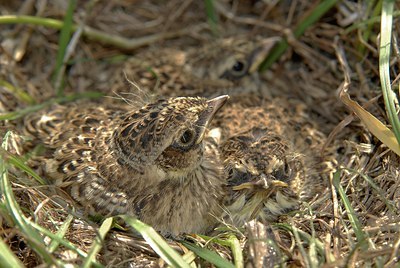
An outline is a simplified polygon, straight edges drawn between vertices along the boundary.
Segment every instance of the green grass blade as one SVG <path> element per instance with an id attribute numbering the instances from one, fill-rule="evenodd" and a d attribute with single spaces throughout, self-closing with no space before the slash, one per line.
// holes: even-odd
<path id="1" fill-rule="evenodd" d="M 375 17 L 371 17 L 363 21 L 356 23 L 352 24 L 347 28 L 343 31 L 343 35 L 347 35 L 353 31 L 359 28 L 367 26 L 373 28 L 374 24 L 379 23 L 380 23 L 381 19 L 381 16 L 373 16 Z M 399 17 L 400 15 L 400 11 L 398 10 L 397 10 L 393 12 L 393 17 Z"/>
<path id="2" fill-rule="evenodd" d="M 391 86 L 389 70 L 390 67 L 389 62 L 390 58 L 391 42 L 392 29 L 393 15 L 394 1 L 390 0 L 385 0 L 382 5 L 381 28 L 381 33 L 379 53 L 379 70 L 382 89 L 385 105 L 387 112 L 390 124 L 391 124 L 397 140 L 400 145 L 400 123 L 395 106 L 398 101 L 395 93 L 392 89 Z"/>
<path id="3" fill-rule="evenodd" d="M 49 265 L 55 265 L 56 263 L 54 258 L 47 250 L 44 241 L 43 237 L 31 226 L 32 222 L 27 219 L 22 212 L 20 207 L 15 199 L 10 182 L 8 178 L 8 172 L 6 163 L 1 157 L 0 162 L 0 189 L 3 196 L 3 201 L 9 215 L 24 237 L 33 250 Z M 10 133 L 11 132 L 7 132 L 3 140 L 2 148 L 6 150 L 7 148 L 7 144 Z"/>
<path id="4" fill-rule="evenodd" d="M 76 4 L 76 0 L 69 0 L 68 6 L 65 17 L 63 22 L 63 26 L 60 33 L 59 44 L 59 48 L 57 53 L 55 70 L 53 78 L 53 82 L 61 80 L 60 77 L 62 77 L 63 66 L 66 59 L 65 58 L 67 49 L 73 30 L 73 14 Z M 58 97 L 61 97 L 63 94 L 63 90 L 62 83 L 59 83 L 56 87 L 56 92 Z"/>
<path id="5" fill-rule="evenodd" d="M 31 226 L 35 229 L 37 230 L 44 235 L 47 236 L 53 240 L 57 241 L 60 244 L 66 248 L 71 250 L 77 253 L 80 257 L 85 258 L 87 257 L 87 253 L 78 248 L 73 244 L 69 241 L 63 238 L 58 235 L 53 233 L 49 230 L 41 226 L 34 222 L 30 222 Z M 91 263 L 96 267 L 103 267 L 102 265 L 96 262 L 97 263 Z"/>
<path id="6" fill-rule="evenodd" d="M 305 17 L 298 25 L 293 32 L 294 37 L 297 38 L 301 36 L 305 31 L 306 29 L 317 21 L 328 11 L 339 1 L 337 0 L 324 0 L 312 11 L 310 15 Z M 260 64 L 259 71 L 262 72 L 271 67 L 273 63 L 279 59 L 289 46 L 287 40 L 282 40 L 271 50 L 269 54 L 264 61 Z"/>
<path id="7" fill-rule="evenodd" d="M 17 257 L 10 249 L 6 243 L 2 240 L 0 240 L 0 263 L 2 267 L 17 267 L 15 268 L 22 267 L 20 268 L 25 267 L 23 264 Z"/>
<path id="8" fill-rule="evenodd" d="M 242 252 L 239 239 L 234 235 L 233 234 L 229 236 L 228 240 L 230 244 L 230 247 L 232 251 L 233 259 L 234 257 L 235 267 L 238 268 L 243 268 L 244 266 L 243 252 Z"/>
<path id="9" fill-rule="evenodd" d="M 84 261 L 84 262 L 82 266 L 84 268 L 90 268 L 93 262 L 94 264 L 97 253 L 101 250 L 102 244 L 106 235 L 112 227 L 113 219 L 111 216 L 110 218 L 106 218 L 103 222 L 99 230 L 99 234 L 94 241 L 92 246 L 87 256 Z"/>
<path id="10" fill-rule="evenodd" d="M 233 233 L 229 233 L 231 234 L 228 234 L 227 239 L 223 239 L 199 234 L 198 236 L 207 241 L 207 243 L 212 242 L 213 242 L 222 246 L 228 247 L 231 249 L 235 264 L 235 268 L 239 268 L 244 266 L 243 254 L 242 249 L 240 245 L 240 243 L 237 237 Z"/>
<path id="11" fill-rule="evenodd" d="M 213 264 L 217 267 L 226 268 L 234 268 L 235 266 L 230 262 L 224 259 L 216 253 L 212 251 L 205 248 L 200 247 L 192 243 L 185 241 L 181 241 L 182 244 L 197 255 L 207 261 Z"/>
<path id="12" fill-rule="evenodd" d="M 355 234 L 357 238 L 358 243 L 363 243 L 362 248 L 363 250 L 367 250 L 367 238 L 365 234 L 362 229 L 362 226 L 357 217 L 356 213 L 352 207 L 350 202 L 343 188 L 340 183 L 340 170 L 333 174 L 333 184 L 340 196 L 347 212 L 348 217 L 351 224 L 353 228 Z"/>
<path id="13" fill-rule="evenodd" d="M 379 0 L 376 4 L 375 1 L 369 1 L 365 12 L 367 15 L 367 17 L 375 17 L 380 13 L 382 6 L 382 0 Z M 362 39 L 366 41 L 367 43 L 370 37 L 373 33 L 373 24 L 367 24 L 367 25 L 366 29 L 362 32 Z M 359 42 L 358 49 L 360 53 L 360 55 L 364 55 L 366 47 L 365 46 L 363 42 Z M 371 13 L 371 9 L 373 9 L 372 14 L 369 13 Z"/>
<path id="14" fill-rule="evenodd" d="M 141 234 L 143 238 L 147 241 L 152 248 L 163 260 L 167 262 L 167 264 L 173 267 L 183 267 L 188 268 L 191 266 L 183 260 L 182 256 L 178 254 L 175 250 L 171 248 L 168 244 L 153 228 L 146 224 L 133 217 L 122 215 L 121 218 L 132 227 Z"/>
<path id="15" fill-rule="evenodd" d="M 325 248 L 324 243 L 307 233 L 293 226 L 286 223 L 276 223 L 272 225 L 288 231 L 289 231 L 293 234 L 296 232 L 301 240 L 305 240 L 306 243 L 309 244 L 313 243 L 314 244 L 316 248 L 315 249 L 318 253 L 319 255 L 324 256 L 325 256 Z"/>
<path id="16" fill-rule="evenodd" d="M 299 231 L 301 231 L 297 228 L 292 228 L 291 230 L 296 242 L 296 244 L 299 249 L 300 254 L 303 256 L 303 260 L 306 268 L 307 267 L 313 268 L 315 267 L 311 266 L 310 256 L 307 254 L 302 242 L 302 240 L 299 234 Z M 308 236 L 308 243 L 311 248 L 312 243 L 313 240 L 311 235 Z"/>
<path id="17" fill-rule="evenodd" d="M 11 154 L 7 151 L 2 148 L 1 147 L 0 151 L 2 158 L 9 163 L 14 166 L 31 176 L 42 185 L 46 185 L 48 183 L 38 175 L 37 175 L 35 171 L 25 164 L 23 160 L 19 157 Z"/>
<path id="18" fill-rule="evenodd" d="M 73 219 L 73 215 L 69 215 L 58 231 L 57 230 L 56 236 L 59 237 L 59 240 L 63 238 L 68 230 L 69 227 Z M 60 243 L 56 240 L 52 240 L 49 246 L 48 247 L 49 252 L 53 253 L 56 250 Z"/>
<path id="19" fill-rule="evenodd" d="M 6 81 L 0 79 L 0 86 L 4 87 L 5 88 L 19 100 L 25 103 L 30 104 L 35 104 L 35 99 L 33 98 L 23 90 L 20 88 L 14 86 Z"/>
<path id="20" fill-rule="evenodd" d="M 394 213 L 395 213 L 397 209 L 393 201 L 388 200 L 385 196 L 386 194 L 386 192 L 375 183 L 372 178 L 371 178 L 367 175 L 361 173 L 353 169 L 348 168 L 344 168 L 344 170 L 346 170 L 354 174 L 357 174 L 366 181 L 377 194 L 379 199 L 383 202 L 384 202 L 388 210 Z"/>
<path id="21" fill-rule="evenodd" d="M 218 17 L 216 12 L 214 6 L 213 0 L 204 0 L 205 2 L 205 8 L 207 16 L 207 20 L 209 24 L 213 34 L 216 36 L 218 36 Z"/>

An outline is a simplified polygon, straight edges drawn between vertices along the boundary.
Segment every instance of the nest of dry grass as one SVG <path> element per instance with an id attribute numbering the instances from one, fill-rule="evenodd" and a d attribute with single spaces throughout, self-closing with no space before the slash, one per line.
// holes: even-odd
<path id="1" fill-rule="evenodd" d="M 124 55 L 135 54 L 150 48 L 171 47 L 184 49 L 212 40 L 216 33 L 219 37 L 240 35 L 244 33 L 267 36 L 285 36 L 290 47 L 270 69 L 262 74 L 272 97 L 297 98 L 303 102 L 323 133 L 331 135 L 326 145 L 325 157 L 329 167 L 325 174 L 332 187 L 303 207 L 305 212 L 281 218 L 278 224 L 249 228 L 259 232 L 258 236 L 271 238 L 274 244 L 268 246 L 253 239 L 254 234 L 245 231 L 239 238 L 242 245 L 246 244 L 245 261 L 267 255 L 270 268 L 279 265 L 339 267 L 371 265 L 381 267 L 393 267 L 398 265 L 400 252 L 400 176 L 399 157 L 376 139 L 345 106 L 338 97 L 338 90 L 344 80 L 344 74 L 337 56 L 338 46 L 344 49 L 351 74 L 350 96 L 383 122 L 387 122 L 379 81 L 377 41 L 380 23 L 358 25 L 360 21 L 368 19 L 367 4 L 344 0 L 338 3 L 317 22 L 310 26 L 301 37 L 295 39 L 292 29 L 317 6 L 317 1 L 292 1 L 290 5 L 277 1 L 214 1 L 216 24 L 208 23 L 212 17 L 202 1 L 117 1 L 79 3 L 74 13 L 74 21 L 110 34 L 143 41 L 130 49 L 107 45 L 85 37 L 80 39 L 73 52 L 73 61 L 68 64 L 65 79 L 65 92 L 83 92 L 92 91 L 111 92 L 114 88 L 123 86 L 108 83 L 117 70 L 122 68 Z M 38 103 L 53 96 L 55 92 L 52 79 L 58 47 L 58 31 L 47 27 L 24 25 L 1 25 L 1 59 L 0 79 L 22 89 Z M 88 252 L 98 233 L 98 225 L 77 218 L 69 219 L 66 208 L 52 201 L 60 194 L 50 187 L 42 186 L 17 168 L 12 167 L 9 171 L 13 191 L 24 214 L 36 223 L 53 232 L 57 232 L 68 219 L 72 221 L 64 237 L 82 251 Z M 106 236 L 103 248 L 97 255 L 97 261 L 107 266 L 161 266 L 165 265 L 147 244 L 130 232 L 114 230 Z M 0 212 L 0 229 L 3 240 L 24 265 L 30 267 L 44 265 L 45 261 L 37 255 L 3 208 Z M 20 14 L 62 19 L 67 9 L 67 1 L 14 1 L 0 4 L 1 15 Z M 30 101 L 23 101 L 1 84 L 3 112 L 29 107 Z M 77 254 L 61 245 L 51 254 L 67 263 L 81 265 L 82 261 Z M 209 248 L 232 261 L 232 252 L 225 247 L 210 243 Z M 2 133 L 19 128 L 20 121 L 2 121 Z M 395 54 L 390 65 L 391 74 L 398 74 L 399 59 Z M 10 152 L 18 155 L 18 137 L 10 140 Z M 394 40 L 398 40 L 399 21 L 395 19 L 393 29 Z M 340 187 L 347 198 L 341 197 Z M 399 51 L 395 41 L 394 51 Z M 183 253 L 181 246 L 175 246 Z M 200 265 L 210 265 L 200 261 Z"/>

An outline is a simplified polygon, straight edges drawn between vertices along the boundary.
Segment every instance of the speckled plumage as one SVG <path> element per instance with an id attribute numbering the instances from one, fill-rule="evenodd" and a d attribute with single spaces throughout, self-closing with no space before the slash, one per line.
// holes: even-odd
<path id="1" fill-rule="evenodd" d="M 127 62 L 124 68 L 127 76 L 141 88 L 164 95 L 175 96 L 180 94 L 191 95 L 214 96 L 220 94 L 229 94 L 231 98 L 222 111 L 218 113 L 212 124 L 212 133 L 216 138 L 222 157 L 227 178 L 229 193 L 226 203 L 228 215 L 235 224 L 240 225 L 254 218 L 271 220 L 298 207 L 300 200 L 306 200 L 320 190 L 325 183 L 319 174 L 321 161 L 320 151 L 324 137 L 316 128 L 312 120 L 307 114 L 305 107 L 297 101 L 269 97 L 268 87 L 257 72 L 258 66 L 277 39 L 248 38 L 244 36 L 220 40 L 202 47 L 185 50 L 161 50 L 157 56 L 149 54 L 151 58 L 157 58 L 150 64 L 152 75 L 147 71 L 147 76 L 142 72 L 137 72 L 138 66 L 135 60 Z"/>
<path id="2" fill-rule="evenodd" d="M 262 105 L 250 107 L 246 104 L 235 103 L 227 106 L 222 112 L 217 115 L 212 124 L 217 127 L 210 132 L 215 132 L 218 139 L 226 173 L 228 177 L 228 188 L 230 192 L 230 197 L 226 204 L 229 212 L 229 216 L 238 226 L 254 218 L 275 221 L 276 217 L 297 208 L 301 199 L 306 200 L 318 191 L 324 183 L 321 177 L 317 174 L 321 161 L 319 149 L 322 145 L 323 135 L 316 130 L 304 112 L 304 107 L 296 102 L 290 102 L 284 99 L 274 99 L 274 102 L 266 102 Z"/>
<path id="3" fill-rule="evenodd" d="M 127 79 L 143 90 L 152 94 L 164 96 L 197 96 L 212 97 L 227 93 L 231 97 L 251 92 L 259 92 L 263 87 L 257 71 L 258 66 L 277 39 L 241 36 L 233 38 L 226 38 L 212 42 L 200 47 L 185 48 L 185 50 L 168 48 L 149 50 L 144 53 L 139 53 L 128 59 L 121 69 L 117 69 L 112 84 L 116 86 L 118 94 L 129 93 Z"/>
<path id="4" fill-rule="evenodd" d="M 167 49 L 142 54 L 127 61 L 123 69 L 127 77 L 119 70 L 114 83 L 126 89 L 126 77 L 135 83 L 136 89 L 131 93 L 134 97 L 117 92 L 128 99 L 135 99 L 131 106 L 118 104 L 104 100 L 100 105 L 90 104 L 82 108 L 80 104 L 54 107 L 39 116 L 26 120 L 27 129 L 51 150 L 46 160 L 44 170 L 47 175 L 55 179 L 57 184 L 68 189 L 74 198 L 93 213 L 110 214 L 129 213 L 152 225 L 164 234 L 178 234 L 188 232 L 203 232 L 212 227 L 220 215 L 240 226 L 253 218 L 271 220 L 297 207 L 300 199 L 312 196 L 324 184 L 317 172 L 320 163 L 319 150 L 324 137 L 317 130 L 301 104 L 295 100 L 273 99 L 263 96 L 268 90 L 256 72 L 257 64 L 274 41 L 250 42 L 246 39 L 225 39 L 214 44 L 186 51 Z M 210 132 L 204 131 L 204 122 L 199 119 L 201 114 L 211 109 L 205 98 L 181 98 L 176 95 L 203 96 L 215 96 L 225 93 L 231 94 L 231 99 L 220 112 L 216 113 L 211 125 L 206 124 Z M 205 135 L 201 147 L 189 150 L 178 150 L 172 145 L 188 128 L 195 129 Z M 143 92 L 150 95 L 162 95 L 172 97 L 168 101 L 152 96 L 142 105 L 137 104 L 138 95 L 143 96 Z"/>
<path id="5" fill-rule="evenodd" d="M 222 211 L 221 202 L 225 196 L 224 187 L 226 183 L 219 154 L 212 140 L 205 136 L 208 125 L 217 111 L 226 102 L 226 95 L 210 100 L 203 98 L 179 98 L 161 99 L 140 107 L 119 108 L 103 107 L 90 103 L 83 103 L 65 106 L 58 106 L 26 120 L 27 131 L 43 142 L 50 151 L 48 157 L 44 158 L 44 173 L 54 180 L 56 184 L 68 190 L 74 198 L 91 213 L 100 213 L 104 215 L 129 214 L 137 217 L 155 228 L 165 235 L 178 235 L 182 233 L 201 233 L 211 228 Z"/>

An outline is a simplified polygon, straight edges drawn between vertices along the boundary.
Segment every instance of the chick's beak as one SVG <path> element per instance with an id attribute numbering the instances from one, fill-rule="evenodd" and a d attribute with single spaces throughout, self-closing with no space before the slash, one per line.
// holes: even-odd
<path id="1" fill-rule="evenodd" d="M 207 103 L 209 107 L 209 120 L 207 121 L 211 121 L 211 120 L 219 109 L 226 103 L 229 98 L 229 96 L 227 95 L 224 95 L 217 97 L 207 101 Z"/>
<path id="2" fill-rule="evenodd" d="M 222 95 L 222 96 L 217 97 L 207 101 L 208 109 L 200 115 L 199 121 L 201 122 L 200 127 L 200 133 L 196 142 L 196 144 L 200 143 L 203 139 L 207 128 L 217 112 L 218 112 L 221 107 L 226 103 L 230 96 L 226 95 Z"/>

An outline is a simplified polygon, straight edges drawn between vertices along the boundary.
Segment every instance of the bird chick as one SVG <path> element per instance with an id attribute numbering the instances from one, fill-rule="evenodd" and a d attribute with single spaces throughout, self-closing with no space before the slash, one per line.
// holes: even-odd
<path id="1" fill-rule="evenodd" d="M 258 67 L 270 49 L 276 42 L 278 38 L 250 38 L 246 35 L 232 38 L 226 38 L 209 43 L 202 46 L 191 47 L 184 50 L 168 48 L 147 51 L 134 56 L 128 59 L 122 69 L 117 70 L 112 84 L 119 85 L 118 93 L 126 91 L 126 83 L 127 79 L 143 90 L 160 96 L 196 96 L 213 97 L 222 94 L 233 96 L 251 92 L 259 92 L 263 87 L 257 72 Z"/>
<path id="2" fill-rule="evenodd" d="M 316 135 L 317 131 L 313 128 L 310 120 L 304 113 L 302 106 L 296 107 L 294 102 L 288 102 L 283 99 L 275 99 L 276 102 L 267 103 L 263 106 L 249 107 L 240 103 L 233 103 L 218 114 L 213 122 L 214 128 L 210 132 L 219 145 L 227 178 L 229 194 L 226 204 L 228 214 L 225 218 L 240 226 L 253 219 L 275 221 L 279 215 L 283 215 L 297 208 L 301 200 L 307 200 L 318 192 L 325 183 L 318 173 L 317 165 L 322 162 L 319 156 L 319 150 L 323 136 Z M 307 125 L 311 125 L 310 129 L 313 133 L 307 131 Z"/>
<path id="3" fill-rule="evenodd" d="M 158 56 L 152 53 L 139 55 L 140 61 L 135 57 L 128 61 L 124 68 L 128 77 L 146 90 L 155 92 L 162 95 L 174 96 L 178 94 L 210 96 L 227 92 L 231 97 L 230 101 L 221 113 L 217 114 L 211 127 L 221 129 L 217 139 L 218 148 L 221 152 L 229 188 L 227 210 L 239 227 L 245 222 L 254 218 L 272 219 L 297 207 L 304 192 L 309 196 L 318 188 L 313 186 L 320 185 L 320 180 L 315 176 L 314 163 L 318 161 L 317 150 L 307 145 L 307 135 L 302 125 L 311 125 L 311 130 L 315 130 L 311 120 L 295 107 L 298 103 L 263 97 L 269 89 L 258 76 L 257 68 L 277 39 L 255 39 L 235 37 L 236 38 L 225 38 L 216 42 L 184 51 L 172 49 L 163 49 L 155 52 Z"/>
<path id="4" fill-rule="evenodd" d="M 123 109 L 104 107 L 93 104 L 79 104 L 54 107 L 40 115 L 28 118 L 25 122 L 27 131 L 46 145 L 50 153 L 43 158 L 45 175 L 51 178 L 56 184 L 70 192 L 73 198 L 92 214 L 112 215 L 127 214 L 134 216 L 152 226 L 162 234 L 168 236 L 176 236 L 183 233 L 203 233 L 213 226 L 221 212 L 221 204 L 225 194 L 224 188 L 226 181 L 223 172 L 222 162 L 215 144 L 207 138 L 206 131 L 213 117 L 226 101 L 229 96 L 222 96 L 208 100 L 200 97 L 180 97 L 157 100 L 142 107 L 130 107 L 130 112 Z"/>
<path id="5" fill-rule="evenodd" d="M 228 189 L 230 189 L 230 198 L 227 202 L 228 210 L 232 219 L 235 224 L 241 226 L 245 223 L 253 219 L 275 221 L 276 217 L 284 214 L 294 209 L 298 206 L 299 196 L 295 185 L 299 183 L 304 179 L 304 166 L 299 155 L 292 151 L 291 144 L 273 130 L 268 129 L 268 127 L 262 128 L 254 127 L 247 131 L 243 132 L 231 137 L 221 145 L 223 159 L 226 172 L 228 175 Z"/>

